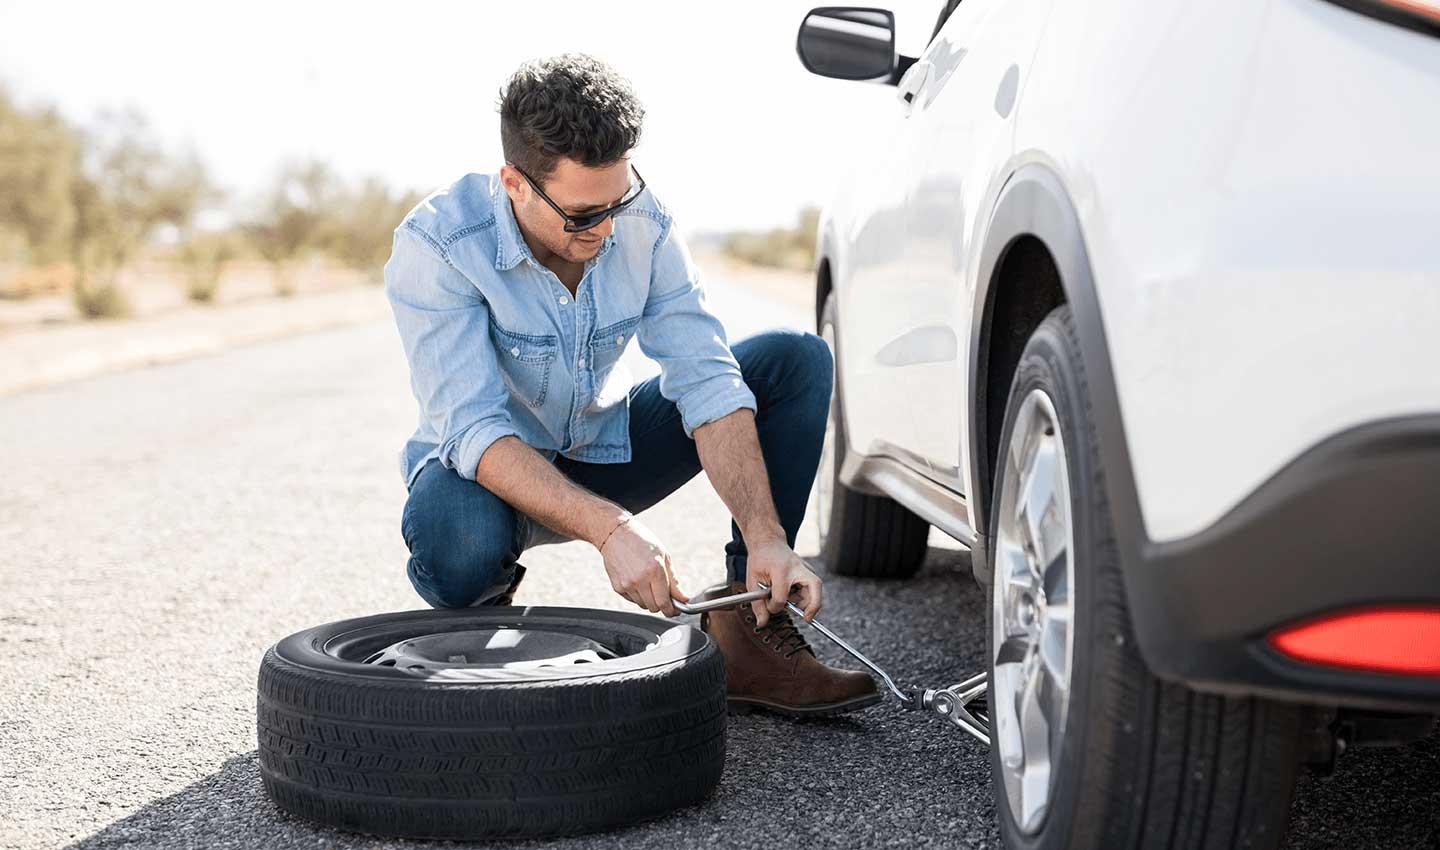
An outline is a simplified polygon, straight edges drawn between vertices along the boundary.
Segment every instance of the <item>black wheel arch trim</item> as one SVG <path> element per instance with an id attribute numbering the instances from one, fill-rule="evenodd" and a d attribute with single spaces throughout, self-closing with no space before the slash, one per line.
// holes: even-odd
<path id="1" fill-rule="evenodd" d="M 1095 284 L 1078 216 L 1059 177 L 1044 164 L 1032 163 L 1018 168 L 1002 186 L 985 235 L 975 293 L 975 312 L 989 322 L 997 289 L 993 284 L 1009 250 L 1023 237 L 1032 236 L 1044 243 L 1056 265 L 1077 328 L 1107 482 L 1107 491 L 1115 521 L 1117 537 L 1130 551 L 1122 552 L 1122 563 L 1133 564 L 1140 558 L 1136 542 L 1143 538 L 1139 504 Z M 983 404 L 970 405 L 968 492 L 975 494 L 972 509 L 977 530 L 988 529 L 991 472 L 985 446 Z M 968 372 L 973 393 L 977 399 L 987 370 L 985 344 L 991 328 L 982 326 L 981 333 L 971 335 Z"/>
<path id="2" fill-rule="evenodd" d="M 1440 538 L 1425 534 L 1429 518 L 1440 512 L 1440 414 L 1389 419 L 1351 428 L 1321 441 L 1282 468 L 1208 528 L 1178 541 L 1152 542 L 1145 531 L 1098 295 L 1078 215 L 1059 176 L 1045 164 L 1029 163 L 1016 170 L 1002 187 L 986 232 L 978 270 L 974 308 L 988 323 L 997 274 L 1008 252 L 1022 236 L 1037 237 L 1052 255 L 1075 320 L 1103 473 L 1133 627 L 1142 657 L 1156 675 L 1208 691 L 1385 709 L 1433 711 L 1440 707 L 1440 677 L 1399 676 L 1302 664 L 1278 655 L 1263 640 L 1276 627 L 1340 608 L 1372 604 L 1440 602 Z M 991 472 L 985 445 L 983 402 L 970 405 L 968 485 L 977 529 L 988 529 Z M 982 399 L 988 326 L 971 339 L 968 372 L 974 397 Z M 989 582 L 988 539 L 977 539 L 977 578 Z"/>

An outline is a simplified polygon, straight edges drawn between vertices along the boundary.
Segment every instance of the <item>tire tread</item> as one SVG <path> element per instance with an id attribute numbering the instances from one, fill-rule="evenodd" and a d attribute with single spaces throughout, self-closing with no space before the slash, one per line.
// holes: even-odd
<path id="1" fill-rule="evenodd" d="M 1089 392 L 1079 354 L 1079 340 L 1069 308 L 1062 305 L 1041 324 L 1022 358 L 1011 392 L 1013 406 L 1018 387 L 1033 385 L 1038 370 L 1073 378 L 1073 392 L 1047 387 L 1065 394 L 1084 421 L 1075 429 L 1082 440 L 1079 465 L 1090 504 L 1088 534 L 1094 545 L 1089 557 L 1093 570 L 1092 596 L 1084 610 L 1094 621 L 1088 706 L 1103 713 L 1086 724 L 1082 765 L 1061 769 L 1075 784 L 1068 823 L 1052 831 L 1049 823 L 1035 836 L 1024 836 L 1005 823 L 1009 811 L 1002 798 L 1002 832 L 1009 847 L 1079 850 L 1145 850 L 1156 846 L 1181 850 L 1262 850 L 1280 845 L 1295 783 L 1301 708 L 1284 703 L 1203 693 L 1156 678 L 1144 665 L 1132 630 L 1099 450 Z"/>
<path id="2" fill-rule="evenodd" d="M 726 711 L 723 663 L 717 648 L 710 642 L 695 656 L 661 667 L 590 679 L 479 685 L 392 683 L 307 669 L 280 658 L 272 647 L 261 662 L 257 699 L 257 732 L 262 780 L 269 795 L 286 811 L 333 826 L 377 835 L 422 838 L 533 837 L 575 834 L 642 821 L 706 799 L 718 783 L 724 762 Z"/>

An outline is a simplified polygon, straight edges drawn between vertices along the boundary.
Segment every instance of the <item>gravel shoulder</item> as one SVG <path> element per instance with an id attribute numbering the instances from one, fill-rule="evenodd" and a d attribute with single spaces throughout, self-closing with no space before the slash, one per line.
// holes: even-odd
<path id="1" fill-rule="evenodd" d="M 381 287 L 369 286 L 208 307 L 196 306 L 183 307 L 145 318 L 34 326 L 12 331 L 0 338 L 0 395 L 141 367 L 179 361 L 282 337 L 382 319 L 390 314 Z"/>

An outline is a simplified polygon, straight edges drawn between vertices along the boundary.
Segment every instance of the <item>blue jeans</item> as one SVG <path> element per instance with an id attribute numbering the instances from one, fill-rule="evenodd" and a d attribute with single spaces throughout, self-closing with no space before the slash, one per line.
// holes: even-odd
<path id="1" fill-rule="evenodd" d="M 432 607 L 462 607 L 481 604 L 502 594 L 514 579 L 518 557 L 530 546 L 567 539 L 516 510 L 474 480 L 465 480 L 436 460 L 429 461 L 412 485 L 402 515 L 402 532 L 410 553 L 407 572 L 418 594 Z M 827 344 L 815 334 L 791 330 L 770 330 L 736 341 L 731 347 L 757 403 L 756 426 L 775 506 L 789 545 L 794 546 L 818 464 L 829 407 L 833 364 Z M 577 484 L 638 514 L 685 484 L 702 469 L 694 441 L 685 435 L 677 406 L 660 394 L 658 376 L 633 385 L 629 394 L 632 461 L 598 465 L 556 456 L 555 465 Z M 730 581 L 745 579 L 746 547 L 739 529 L 731 519 L 731 539 L 725 546 L 726 578 Z"/>

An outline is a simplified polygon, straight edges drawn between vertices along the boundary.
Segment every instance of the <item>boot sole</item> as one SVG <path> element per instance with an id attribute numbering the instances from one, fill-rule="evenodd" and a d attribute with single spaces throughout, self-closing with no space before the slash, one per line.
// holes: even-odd
<path id="1" fill-rule="evenodd" d="M 828 717 L 859 710 L 873 705 L 881 701 L 882 696 L 879 692 L 836 703 L 818 705 L 794 706 L 775 703 L 756 698 L 744 697 L 727 697 L 727 707 L 730 714 L 742 716 L 758 710 L 795 718 Z"/>

